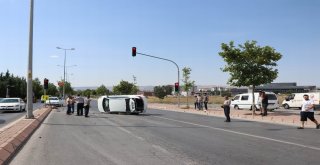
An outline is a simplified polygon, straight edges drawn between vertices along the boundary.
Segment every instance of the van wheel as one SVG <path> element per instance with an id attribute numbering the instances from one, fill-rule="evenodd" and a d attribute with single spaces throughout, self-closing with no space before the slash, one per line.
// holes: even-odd
<path id="1" fill-rule="evenodd" d="M 235 104 L 234 109 L 239 110 L 240 110 L 237 104 L 236 106 Z"/>
<path id="2" fill-rule="evenodd" d="M 291 108 L 290 107 L 288 104 L 284 104 L 284 108 L 287 109 Z"/>

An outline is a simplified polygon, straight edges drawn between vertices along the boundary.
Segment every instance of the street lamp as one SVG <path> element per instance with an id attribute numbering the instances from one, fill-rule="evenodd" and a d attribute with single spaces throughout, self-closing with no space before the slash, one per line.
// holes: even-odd
<path id="1" fill-rule="evenodd" d="M 65 100 L 65 84 L 66 70 L 66 51 L 69 50 L 75 50 L 75 48 L 66 49 L 66 48 L 57 47 L 55 48 L 64 50 L 65 54 L 64 55 L 64 73 L 63 84 L 64 82 L 63 89 L 63 97 Z"/>

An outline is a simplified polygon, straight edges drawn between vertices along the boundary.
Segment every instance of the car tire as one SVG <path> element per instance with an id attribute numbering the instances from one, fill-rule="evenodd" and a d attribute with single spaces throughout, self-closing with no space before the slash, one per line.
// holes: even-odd
<path id="1" fill-rule="evenodd" d="M 237 105 L 235 105 L 234 108 L 236 110 L 240 110 L 239 106 Z"/>
<path id="2" fill-rule="evenodd" d="M 289 109 L 291 107 L 287 104 L 285 104 L 282 106 L 286 109 Z"/>
<path id="3" fill-rule="evenodd" d="M 21 106 L 20 107 L 19 112 L 23 112 L 23 110 Z"/>

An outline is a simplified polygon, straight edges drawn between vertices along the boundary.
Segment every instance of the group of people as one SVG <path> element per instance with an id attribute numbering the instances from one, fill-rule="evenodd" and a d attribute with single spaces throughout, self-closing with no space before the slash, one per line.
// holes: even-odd
<path id="1" fill-rule="evenodd" d="M 194 104 L 196 111 L 197 109 L 199 110 L 203 110 L 204 107 L 204 111 L 207 111 L 208 107 L 207 104 L 208 106 L 209 99 L 208 95 L 206 93 L 203 95 L 201 94 L 195 95 L 195 100 Z"/>
<path id="2" fill-rule="evenodd" d="M 78 94 L 78 96 L 76 97 L 69 95 L 67 99 L 66 98 L 67 109 L 66 114 L 69 115 L 74 114 L 75 104 L 77 104 L 77 115 L 75 116 L 83 116 L 83 108 L 85 112 L 85 117 L 89 117 L 88 114 L 89 114 L 90 102 L 91 102 L 90 95 L 89 95 L 85 98 L 84 98 Z"/>

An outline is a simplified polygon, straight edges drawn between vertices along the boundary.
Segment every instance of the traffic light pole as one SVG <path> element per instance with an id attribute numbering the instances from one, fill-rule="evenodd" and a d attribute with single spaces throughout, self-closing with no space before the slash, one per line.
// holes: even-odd
<path id="1" fill-rule="evenodd" d="M 178 82 L 179 86 L 178 93 L 178 107 L 180 107 L 180 70 L 178 65 L 174 61 L 167 59 L 159 57 L 154 56 L 141 53 L 136 52 L 136 54 L 137 54 L 149 57 L 158 59 L 171 62 L 172 63 L 177 67 L 178 73 Z"/>

